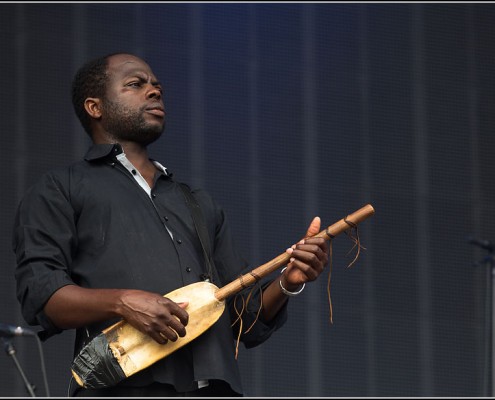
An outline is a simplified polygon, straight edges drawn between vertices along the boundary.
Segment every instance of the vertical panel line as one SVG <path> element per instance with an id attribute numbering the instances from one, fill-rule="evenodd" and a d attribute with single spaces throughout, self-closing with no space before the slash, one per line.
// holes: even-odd
<path id="1" fill-rule="evenodd" d="M 467 85 L 470 153 L 471 167 L 470 175 L 471 187 L 471 202 L 472 227 L 474 237 L 480 237 L 481 233 L 482 219 L 483 212 L 481 199 L 483 199 L 480 178 L 481 170 L 479 149 L 480 143 L 479 96 L 479 87 L 477 71 L 476 54 L 476 46 L 477 40 L 475 32 L 474 13 L 473 5 L 468 5 L 466 16 L 467 34 L 467 64 L 468 68 Z M 495 372 L 493 352 L 493 336 L 490 337 L 487 333 L 487 329 L 483 329 L 483 339 L 479 342 L 484 344 L 480 349 L 481 359 L 485 361 L 481 367 L 482 378 L 482 396 L 493 396 L 495 392 L 493 389 L 495 382 L 493 375 Z M 490 304 L 490 309 L 480 314 L 480 318 L 491 319 L 492 309 L 495 305 L 491 303 L 491 298 L 483 304 Z M 479 293 L 478 283 L 475 279 L 473 282 L 473 293 Z M 485 284 L 491 285 L 491 273 L 489 278 Z M 479 326 L 489 326 L 482 323 Z M 488 290 L 484 294 L 488 297 Z M 495 332 L 493 325 L 491 332 Z M 491 359 L 492 366 L 488 365 Z M 495 324 L 495 318 L 491 323 Z"/>
<path id="2" fill-rule="evenodd" d="M 370 104 L 369 87 L 370 83 L 369 70 L 368 15 L 368 6 L 362 5 L 359 9 L 359 73 L 361 117 L 362 155 L 362 190 L 364 199 L 363 204 L 370 202 L 371 194 L 372 176 L 370 125 Z M 364 323 L 366 334 L 366 355 L 367 375 L 366 390 L 368 396 L 376 396 L 376 355 L 375 350 L 376 316 L 376 301 L 374 289 L 372 253 L 367 253 L 364 263 L 364 283 L 365 287 L 364 300 Z M 374 236 L 372 231 L 373 223 L 367 227 L 367 238 L 370 248 L 373 248 L 372 240 Z"/>
<path id="3" fill-rule="evenodd" d="M 304 191 L 304 220 L 308 223 L 315 215 L 317 207 L 318 189 L 317 180 L 318 174 L 317 161 L 317 144 L 318 136 L 316 108 L 317 100 L 315 77 L 315 14 L 314 5 L 304 5 L 302 19 L 302 26 L 303 38 L 302 42 L 303 78 L 302 82 L 303 106 L 303 131 L 301 139 L 303 147 L 305 187 Z M 309 396 L 320 396 L 322 392 L 322 373 L 326 367 L 322 365 L 321 320 L 317 312 L 310 312 L 306 314 L 308 318 L 306 323 L 308 336 L 307 347 L 307 357 L 306 386 Z M 308 292 L 306 296 L 308 310 L 317 310 L 321 309 L 320 291 L 313 290 Z"/>
<path id="4" fill-rule="evenodd" d="M 415 206 L 416 227 L 415 231 L 417 247 L 416 249 L 418 270 L 418 282 L 419 320 L 417 324 L 419 331 L 419 354 L 420 392 L 422 396 L 433 396 L 433 375 L 432 310 L 432 287 L 430 270 L 431 266 L 429 251 L 430 236 L 428 216 L 429 210 L 428 202 L 430 194 L 429 186 L 428 131 L 425 106 L 426 102 L 424 48 L 424 18 L 422 5 L 413 5 L 412 24 L 413 94 L 413 112 L 415 168 L 414 180 L 416 189 Z"/>
<path id="5" fill-rule="evenodd" d="M 190 103 L 191 143 L 192 183 L 196 186 L 204 186 L 204 175 L 205 161 L 204 156 L 205 150 L 204 145 L 205 141 L 204 136 L 204 96 L 203 57 L 203 10 L 202 5 L 196 4 L 190 5 L 190 41 L 189 54 L 190 58 L 189 67 L 190 82 L 189 91 Z"/>
<path id="6" fill-rule="evenodd" d="M 86 61 L 88 45 L 87 34 L 88 30 L 87 25 L 87 6 L 85 5 L 75 4 L 72 9 L 72 13 L 71 17 L 73 21 L 72 38 L 72 42 L 78 44 L 72 47 L 72 51 L 71 53 L 74 72 Z M 73 142 L 73 154 L 75 159 L 80 159 L 88 148 L 91 141 L 89 136 L 82 127 L 79 120 L 74 113 L 72 119 L 73 133 L 75 136 Z"/>
<path id="7" fill-rule="evenodd" d="M 259 117 L 258 106 L 259 102 L 258 83 L 259 65 L 257 23 L 256 5 L 249 5 L 249 44 L 248 61 L 249 103 L 249 169 L 250 175 L 249 179 L 250 231 L 251 254 L 256 255 L 260 254 L 260 238 L 263 236 L 260 227 L 260 183 L 259 178 L 261 175 L 260 169 L 259 146 Z M 254 393 L 263 393 L 263 379 L 265 375 L 265 371 L 264 367 L 265 363 L 262 351 L 253 351 L 253 360 L 254 364 L 253 379 L 255 383 Z M 256 259 L 253 265 L 259 265 L 261 261 Z"/>

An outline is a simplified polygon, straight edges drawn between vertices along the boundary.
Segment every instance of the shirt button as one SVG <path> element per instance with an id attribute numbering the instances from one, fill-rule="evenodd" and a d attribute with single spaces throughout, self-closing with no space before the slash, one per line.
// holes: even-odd
<path id="1" fill-rule="evenodd" d="M 180 244 L 182 243 L 182 240 L 181 239 L 177 239 L 177 243 Z"/>
<path id="2" fill-rule="evenodd" d="M 169 219 L 166 215 L 164 218 L 165 221 L 168 221 Z"/>
<path id="3" fill-rule="evenodd" d="M 153 197 L 151 198 L 156 198 L 156 194 L 153 193 L 151 196 Z"/>
<path id="4" fill-rule="evenodd" d="M 135 169 L 133 169 L 132 172 L 133 175 L 136 175 L 137 173 Z"/>
<path id="5" fill-rule="evenodd" d="M 187 267 L 186 270 L 186 272 L 191 272 L 191 268 L 189 267 Z"/>

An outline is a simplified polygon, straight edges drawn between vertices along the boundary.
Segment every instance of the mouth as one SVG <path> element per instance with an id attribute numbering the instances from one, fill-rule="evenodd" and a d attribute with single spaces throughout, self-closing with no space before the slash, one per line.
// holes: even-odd
<path id="1" fill-rule="evenodd" d="M 165 116 L 165 112 L 163 107 L 159 106 L 153 106 L 145 109 L 146 112 L 148 113 L 159 117 L 162 118 Z"/>

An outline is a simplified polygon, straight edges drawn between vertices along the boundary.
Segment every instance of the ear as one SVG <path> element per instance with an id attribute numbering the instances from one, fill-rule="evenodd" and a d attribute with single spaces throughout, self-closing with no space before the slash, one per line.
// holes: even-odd
<path id="1" fill-rule="evenodd" d="M 95 119 L 99 119 L 102 115 L 101 106 L 101 100 L 98 98 L 87 98 L 84 103 L 84 106 L 86 111 L 91 117 Z"/>

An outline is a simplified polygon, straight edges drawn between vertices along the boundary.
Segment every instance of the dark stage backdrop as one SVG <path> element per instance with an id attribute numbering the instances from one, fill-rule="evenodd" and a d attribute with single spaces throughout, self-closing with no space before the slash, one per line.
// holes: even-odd
<path id="1" fill-rule="evenodd" d="M 70 100 L 70 83 L 76 68 L 88 59 L 117 51 L 134 52 L 147 60 L 164 85 L 168 119 L 165 136 L 152 146 L 152 154 L 185 182 L 208 189 L 226 209 L 240 247 L 255 267 L 272 259 L 301 237 L 313 216 L 319 215 L 327 226 L 370 202 L 377 213 L 362 224 L 359 231 L 364 250 L 355 266 L 345 268 L 353 257 L 351 240 L 344 234 L 333 241 L 332 293 L 334 325 L 330 325 L 325 276 L 309 285 L 301 296 L 290 300 L 288 323 L 267 342 L 254 350 L 241 349 L 239 360 L 247 396 L 489 396 L 490 335 L 489 265 L 482 262 L 488 252 L 468 243 L 468 236 L 495 241 L 495 107 L 494 100 L 495 4 L 353 3 L 233 3 L 55 4 L 16 3 L 0 5 L 1 168 L 0 251 L 1 323 L 25 326 L 16 298 L 11 232 L 14 213 L 21 195 L 44 171 L 81 159 L 89 143 L 73 112 Z M 42 344 L 51 395 L 65 397 L 72 358 L 72 332 L 66 332 Z M 19 363 L 40 397 L 45 394 L 41 369 L 41 353 L 34 338 L 18 337 L 12 340 Z M 28 393 L 11 357 L 0 353 L 0 396 L 24 396 Z"/>

